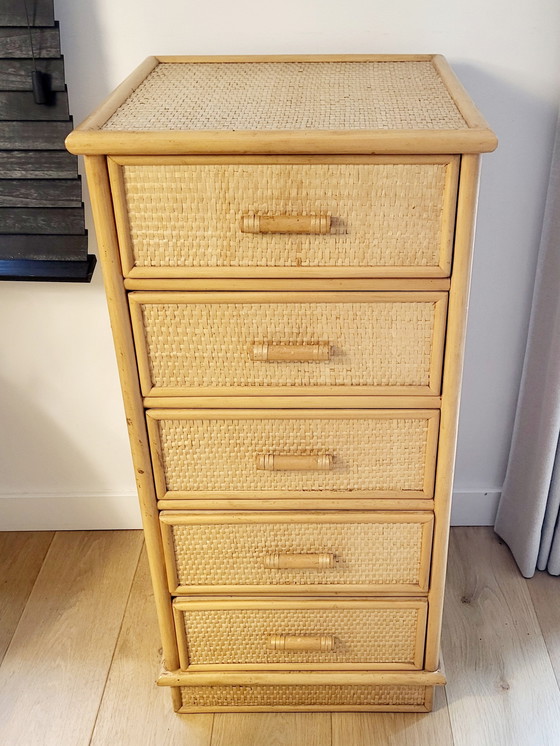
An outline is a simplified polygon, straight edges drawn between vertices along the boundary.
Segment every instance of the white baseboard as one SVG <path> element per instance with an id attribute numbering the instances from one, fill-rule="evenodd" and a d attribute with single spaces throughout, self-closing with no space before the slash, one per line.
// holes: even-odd
<path id="1" fill-rule="evenodd" d="M 451 516 L 451 526 L 489 526 L 494 524 L 499 501 L 501 493 L 498 489 L 483 491 L 460 491 L 454 492 L 453 497 Z"/>
<path id="2" fill-rule="evenodd" d="M 141 529 L 141 518 L 136 494 L 94 493 L 96 494 L 49 494 L 45 495 L 29 494 L 14 495 L 10 494 L 0 495 L 0 531 L 52 530 Z"/>
<path id="3" fill-rule="evenodd" d="M 136 529 L 141 527 L 140 513 L 136 494 L 95 493 L 78 495 L 74 494 L 39 495 L 35 494 L 0 494 L 0 531 L 54 530 Z M 451 518 L 451 525 L 460 526 L 493 525 L 500 495 L 498 490 L 464 491 L 454 493 Z"/>

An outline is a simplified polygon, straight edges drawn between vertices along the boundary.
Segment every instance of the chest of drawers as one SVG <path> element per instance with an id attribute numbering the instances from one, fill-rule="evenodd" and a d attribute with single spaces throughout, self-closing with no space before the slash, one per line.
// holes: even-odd
<path id="1" fill-rule="evenodd" d="M 175 709 L 181 712 L 256 710 L 367 710 L 428 711 L 432 706 L 433 687 L 446 681 L 439 669 L 439 643 L 463 349 L 480 153 L 494 149 L 496 139 L 440 56 L 365 56 L 225 58 L 150 58 L 127 79 L 97 111 L 68 137 L 68 149 L 84 156 L 114 338 L 162 640 L 164 664 L 158 683 L 171 688 Z"/>

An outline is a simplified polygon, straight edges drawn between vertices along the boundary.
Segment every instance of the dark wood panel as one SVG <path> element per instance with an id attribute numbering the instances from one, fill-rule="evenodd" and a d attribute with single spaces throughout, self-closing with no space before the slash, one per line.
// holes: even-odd
<path id="1" fill-rule="evenodd" d="M 65 151 L 45 151 L 29 152 L 23 151 L 12 151 L 0 152 L 0 179 L 10 179 L 14 178 L 25 179 L 38 179 L 47 178 L 62 179 L 75 178 L 77 174 L 77 157 Z"/>
<path id="2" fill-rule="evenodd" d="M 27 259 L 39 261 L 51 258 L 55 260 L 78 261 L 86 260 L 88 246 L 88 234 L 80 235 L 21 235 L 0 234 L 0 259 Z"/>
<path id="3" fill-rule="evenodd" d="M 37 104 L 34 100 L 33 93 L 29 92 L 0 92 L 0 121 L 60 121 L 69 120 L 68 100 L 66 92 L 53 92 L 49 98 L 50 100 L 48 105 Z"/>
<path id="4" fill-rule="evenodd" d="M 33 61 L 28 59 L 0 59 L 0 90 L 21 91 L 32 90 L 31 74 L 34 69 Z M 38 70 L 51 76 L 49 82 L 51 91 L 65 91 L 64 70 L 63 58 L 58 59 L 44 59 L 36 61 Z"/>
<path id="5" fill-rule="evenodd" d="M 93 255 L 88 255 L 86 261 L 58 261 L 0 260 L 0 280 L 23 281 L 78 282 L 87 283 L 91 281 L 97 258 Z"/>
<path id="6" fill-rule="evenodd" d="M 31 53 L 28 29 L 24 27 L 0 28 L 0 58 L 31 58 Z M 59 34 L 59 30 L 56 25 L 51 28 L 32 28 L 33 49 L 36 58 L 57 58 L 61 56 Z"/>
<path id="7" fill-rule="evenodd" d="M 64 141 L 72 128 L 64 76 L 64 63 L 61 56 L 59 25 L 54 19 L 53 0 L 0 0 L 0 280 L 90 282 L 97 258 L 88 254 L 88 238 L 85 229 L 80 176 L 77 172 L 77 158 L 65 150 Z M 33 96 L 32 73 L 36 68 L 45 75 L 49 93 L 47 105 L 36 104 Z"/>
<path id="8" fill-rule="evenodd" d="M 0 233 L 56 234 L 78 234 L 84 232 L 84 211 L 80 208 L 59 208 L 49 207 L 27 208 L 8 207 L 0 209 Z"/>
<path id="9" fill-rule="evenodd" d="M 24 0 L 5 0 L 1 0 L 0 7 L 0 26 L 23 26 L 27 24 L 26 5 L 30 24 L 36 26 L 50 26 L 54 25 L 54 19 L 53 0 Z"/>
<path id="10" fill-rule="evenodd" d="M 64 148 L 64 140 L 73 127 L 72 121 L 62 122 L 56 122 L 6 122 L 0 125 L 0 150 L 60 150 Z"/>
<path id="11" fill-rule="evenodd" d="M 0 207 L 81 207 L 82 199 L 81 180 L 77 178 L 67 180 L 49 179 L 38 180 L 28 179 L 18 179 L 0 180 Z"/>

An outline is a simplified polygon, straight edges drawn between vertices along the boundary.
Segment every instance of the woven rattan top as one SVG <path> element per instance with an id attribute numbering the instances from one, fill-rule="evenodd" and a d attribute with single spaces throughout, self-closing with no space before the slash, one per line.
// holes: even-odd
<path id="1" fill-rule="evenodd" d="M 431 62 L 296 62 L 159 64 L 101 128 L 114 130 L 261 130 L 460 129 L 467 125 Z"/>
<path id="2" fill-rule="evenodd" d="M 150 58 L 131 75 L 94 114 L 70 135 L 67 144 L 72 152 L 125 154 L 236 153 L 419 153 L 480 152 L 495 148 L 495 138 L 442 57 L 376 56 L 233 58 Z"/>

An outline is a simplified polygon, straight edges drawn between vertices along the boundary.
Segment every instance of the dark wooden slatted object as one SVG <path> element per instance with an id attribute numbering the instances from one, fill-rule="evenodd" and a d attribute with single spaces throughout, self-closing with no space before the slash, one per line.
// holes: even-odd
<path id="1" fill-rule="evenodd" d="M 47 127 L 42 121 L 4 122 L 0 127 L 0 148 L 14 150 L 51 150 L 60 151 L 60 145 L 72 128 L 72 124 L 69 118 L 67 121 L 60 122 L 52 121 Z"/>
<path id="2" fill-rule="evenodd" d="M 26 7 L 22 0 L 2 0 L 0 7 L 0 27 L 19 26 L 25 26 L 27 22 L 26 15 Z M 29 21 L 34 26 L 51 26 L 55 25 L 54 16 L 53 4 L 52 0 L 27 0 L 27 11 L 29 14 Z"/>
<path id="3" fill-rule="evenodd" d="M 31 58 L 28 28 L 24 27 L 0 27 L 0 58 L 23 58 L 27 59 Z M 34 52 L 37 58 L 61 58 L 59 29 L 56 24 L 53 28 L 32 28 L 32 36 Z"/>
<path id="4" fill-rule="evenodd" d="M 0 121 L 69 121 L 68 101 L 66 92 L 51 92 L 49 105 L 36 105 L 32 92 L 0 91 Z"/>
<path id="5" fill-rule="evenodd" d="M 11 235 L 7 234 L 2 236 L 0 244 L 0 260 L 15 260 L 22 261 L 28 259 L 35 261 L 48 261 L 54 251 L 63 252 L 66 261 L 83 263 L 83 258 L 87 253 L 87 235 L 78 236 L 74 235 L 43 235 L 39 234 L 33 235 L 29 234 Z"/>
<path id="6" fill-rule="evenodd" d="M 53 179 L 77 179 L 77 159 L 67 152 L 60 150 L 37 151 L 15 150 L 13 151 L 0 151 L 0 179 L 38 179 L 42 178 Z"/>
<path id="7" fill-rule="evenodd" d="M 59 27 L 54 18 L 53 0 L 27 0 L 35 64 L 33 60 L 24 0 L 0 0 L 0 279 L 89 282 L 95 265 L 95 257 L 87 254 L 88 244 L 85 228 L 80 178 L 77 171 L 77 158 L 66 151 L 64 141 L 72 126 L 64 77 L 64 65 L 60 50 Z M 48 76 L 49 90 L 48 103 L 44 105 L 34 102 L 31 75 L 35 68 Z"/>
<path id="8" fill-rule="evenodd" d="M 0 59 L 0 90 L 5 91 L 31 91 L 31 73 L 34 68 L 32 60 L 24 59 Z M 40 59 L 36 61 L 36 65 L 37 69 L 50 75 L 50 87 L 52 91 L 65 91 L 64 70 L 62 58 L 57 59 Z"/>
<path id="9" fill-rule="evenodd" d="M 57 180 L 45 179 L 0 179 L 0 208 L 9 207 L 21 208 L 34 207 L 66 207 L 81 208 L 82 202 L 81 185 L 77 179 L 61 179 Z"/>

